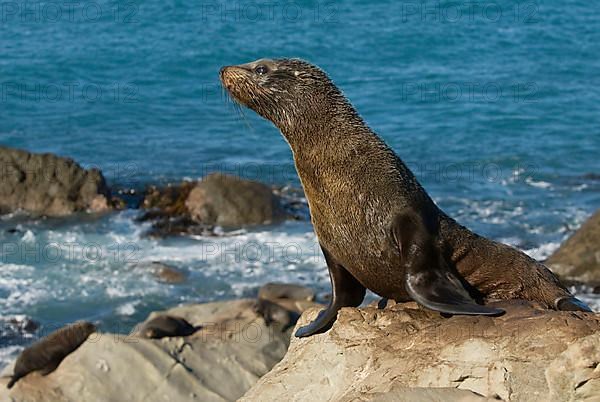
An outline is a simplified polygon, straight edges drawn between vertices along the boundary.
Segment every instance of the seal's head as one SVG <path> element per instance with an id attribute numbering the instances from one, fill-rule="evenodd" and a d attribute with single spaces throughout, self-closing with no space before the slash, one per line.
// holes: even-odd
<path id="1" fill-rule="evenodd" d="M 327 113 L 327 108 L 323 105 L 335 105 L 336 101 L 340 103 L 346 103 L 345 99 L 323 70 L 305 61 L 298 59 L 261 59 L 250 63 L 223 67 L 220 72 L 220 79 L 227 90 L 236 101 L 253 110 L 263 117 L 271 121 L 283 131 L 291 129 L 303 120 Z"/>

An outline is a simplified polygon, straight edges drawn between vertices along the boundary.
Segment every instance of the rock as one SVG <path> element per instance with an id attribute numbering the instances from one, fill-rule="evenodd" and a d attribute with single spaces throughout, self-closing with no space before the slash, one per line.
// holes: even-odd
<path id="1" fill-rule="evenodd" d="M 276 282 L 272 282 L 264 285 L 259 289 L 258 298 L 267 300 L 284 299 L 314 301 L 315 297 L 315 294 L 313 290 L 304 286 L 293 284 L 280 283 Z"/>
<path id="2" fill-rule="evenodd" d="M 251 225 L 268 224 L 278 222 L 286 218 L 278 198 L 274 194 L 271 188 L 261 183 L 242 179 L 234 176 L 221 174 L 210 174 L 201 180 L 190 193 L 185 203 L 193 220 L 197 222 L 212 225 L 217 225 L 225 227 L 237 227 Z"/>
<path id="3" fill-rule="evenodd" d="M 174 235 L 199 235 L 203 236 L 220 235 L 215 227 L 235 228 L 251 225 L 265 224 L 278 222 L 290 216 L 281 205 L 281 200 L 270 187 L 260 183 L 222 174 L 211 174 L 198 182 L 183 182 L 179 184 L 171 184 L 164 188 L 150 187 L 146 192 L 142 206 L 147 211 L 139 217 L 137 221 L 151 221 L 153 225 L 146 235 L 153 237 L 164 237 Z"/>
<path id="4" fill-rule="evenodd" d="M 16 316 L 0 318 L 0 339 L 4 345 L 9 344 L 19 344 L 23 339 L 32 338 L 35 333 L 39 328 L 39 323 L 24 315 L 18 315 Z"/>
<path id="5" fill-rule="evenodd" d="M 180 284 L 186 281 L 186 274 L 180 270 L 175 267 L 159 262 L 155 261 L 149 264 L 149 268 L 151 269 L 153 274 L 159 282 L 167 283 L 172 284 Z"/>
<path id="6" fill-rule="evenodd" d="M 9 213 L 17 211 L 23 211 L 35 216 L 64 216 L 81 211 L 100 212 L 111 208 L 111 199 L 110 192 L 100 171 L 96 169 L 85 170 L 71 159 L 48 154 L 35 154 L 20 150 L 0 146 L 0 165 L 2 181 L 0 188 L 0 213 Z"/>
<path id="7" fill-rule="evenodd" d="M 437 313 L 419 308 L 415 303 L 389 304 L 383 311 L 373 306 L 361 308 L 344 308 L 339 312 L 337 321 L 328 332 L 306 338 L 293 338 L 285 358 L 246 393 L 241 401 L 273 401 L 288 400 L 292 395 L 295 402 L 312 401 L 317 394 L 322 401 L 451 400 L 486 400 L 482 397 L 513 401 L 585 400 L 579 398 L 600 396 L 600 316 L 593 313 L 548 311 L 522 300 L 494 303 L 508 312 L 501 317 L 457 316 L 446 318 Z M 317 316 L 319 309 L 309 309 L 303 315 L 296 326 L 304 325 Z"/>
<path id="8" fill-rule="evenodd" d="M 342 399 L 339 401 L 351 401 L 356 402 L 360 401 L 379 402 L 414 402 L 418 401 L 437 402 L 475 402 L 498 401 L 495 399 L 487 398 L 471 391 L 448 387 L 440 388 L 433 388 L 417 387 L 413 388 L 401 387 L 397 386 L 383 392 L 361 392 L 355 397 L 348 399 Z"/>
<path id="9" fill-rule="evenodd" d="M 184 181 L 178 184 L 170 184 L 163 188 L 159 188 L 155 186 L 151 186 L 146 190 L 142 204 L 142 208 L 149 210 L 156 210 L 160 213 L 169 216 L 181 216 L 189 214 L 185 203 L 191 191 L 195 187 L 195 182 Z"/>
<path id="10" fill-rule="evenodd" d="M 570 237 L 561 245 L 559 249 L 546 260 L 546 265 L 558 275 L 567 280 L 575 281 L 592 284 L 600 284 L 600 209 L 591 217 Z"/>
<path id="11" fill-rule="evenodd" d="M 98 334 L 91 337 L 73 353 L 66 357 L 55 371 L 46 376 L 33 373 L 19 381 L 9 393 L 5 386 L 7 379 L 0 377 L 0 400 L 48 402 L 68 401 L 232 401 L 237 399 L 282 358 L 288 346 L 290 331 L 283 332 L 277 327 L 268 327 L 262 318 L 254 312 L 255 301 L 250 299 L 233 301 L 181 306 L 162 312 L 152 313 L 144 323 L 165 314 L 183 318 L 199 329 L 188 337 L 170 337 L 159 339 L 144 339 L 134 335 Z"/>

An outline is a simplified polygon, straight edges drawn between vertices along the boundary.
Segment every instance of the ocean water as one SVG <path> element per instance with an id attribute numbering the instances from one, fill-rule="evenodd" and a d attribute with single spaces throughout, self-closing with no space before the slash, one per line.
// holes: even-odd
<path id="1" fill-rule="evenodd" d="M 264 57 L 302 57 L 323 67 L 351 100 L 365 119 L 404 159 L 438 204 L 458 221 L 484 235 L 519 247 L 538 259 L 544 259 L 600 205 L 600 20 L 593 6 L 581 0 L 483 2 L 407 1 L 187 2 L 150 0 L 143 2 L 84 1 L 70 6 L 62 2 L 5 2 L 0 11 L 0 144 L 72 157 L 86 167 L 100 167 L 113 188 L 141 188 L 148 184 L 199 178 L 211 171 L 225 171 L 269 183 L 299 185 L 287 145 L 273 126 L 250 111 L 234 108 L 218 83 L 218 68 Z M 134 222 L 137 211 L 129 210 L 97 218 L 80 216 L 65 220 L 29 220 L 15 215 L 0 220 L 0 317 L 26 316 L 42 324 L 42 330 L 80 319 L 96 320 L 103 330 L 126 332 L 151 311 L 180 303 L 218 300 L 253 294 L 261 283 L 277 280 L 304 283 L 326 293 L 329 280 L 309 222 L 293 222 L 239 232 L 235 236 L 155 240 L 144 238 L 145 225 Z M 158 284 L 144 264 L 160 260 L 189 274 L 184 285 Z M 13 334 L 8 327 L 0 335 L 0 366 L 32 339 Z M 581 296 L 597 308 L 600 304 L 591 294 Z"/>

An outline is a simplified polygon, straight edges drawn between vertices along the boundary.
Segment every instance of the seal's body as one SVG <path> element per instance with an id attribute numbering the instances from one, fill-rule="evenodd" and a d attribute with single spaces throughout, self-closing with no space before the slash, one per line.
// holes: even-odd
<path id="1" fill-rule="evenodd" d="M 152 339 L 158 339 L 166 337 L 188 336 L 193 334 L 199 328 L 195 327 L 186 320 L 182 318 L 168 315 L 161 315 L 152 319 L 143 325 L 139 332 L 141 337 Z"/>
<path id="2" fill-rule="evenodd" d="M 221 80 L 234 99 L 272 121 L 280 130 L 292 149 L 295 164 L 309 204 L 311 219 L 327 262 L 333 289 L 331 304 L 309 325 L 299 329 L 296 335 L 305 336 L 324 331 L 332 325 L 340 308 L 346 306 L 359 306 L 367 288 L 384 297 L 399 301 L 414 300 L 426 307 L 449 314 L 501 314 L 502 310 L 480 305 L 476 301 L 517 298 L 535 300 L 550 308 L 590 311 L 587 306 L 571 296 L 547 268 L 514 248 L 483 238 L 462 227 L 438 208 L 403 162 L 364 122 L 352 106 L 322 70 L 304 61 L 295 59 L 263 60 L 221 69 Z"/>
<path id="3" fill-rule="evenodd" d="M 77 322 L 77 323 L 64 327 L 52 333 L 25 349 L 19 356 L 16 361 L 13 375 L 11 381 L 6 385 L 9 389 L 21 378 L 34 371 L 38 371 L 43 375 L 47 375 L 56 369 L 63 359 L 79 347 L 96 329 L 94 325 L 88 322 Z"/>

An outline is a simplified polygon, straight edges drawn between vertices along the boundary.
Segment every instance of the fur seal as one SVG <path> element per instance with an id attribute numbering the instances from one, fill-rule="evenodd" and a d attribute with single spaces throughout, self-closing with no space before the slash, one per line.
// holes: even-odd
<path id="1" fill-rule="evenodd" d="M 289 310 L 277 303 L 266 299 L 258 298 L 253 307 L 253 311 L 264 319 L 266 325 L 270 326 L 276 323 L 280 324 L 282 329 L 285 330 L 296 323 L 300 315 L 299 313 Z"/>
<path id="2" fill-rule="evenodd" d="M 78 322 L 57 330 L 28 347 L 17 358 L 12 378 L 6 386 L 10 389 L 21 378 L 34 371 L 38 371 L 43 375 L 47 375 L 56 369 L 63 359 L 78 348 L 92 333 L 96 332 L 96 328 L 92 323 L 86 322 Z"/>
<path id="3" fill-rule="evenodd" d="M 161 315 L 152 319 L 143 325 L 139 332 L 140 336 L 144 338 L 157 339 L 165 337 L 180 337 L 192 335 L 200 327 L 195 327 L 186 320 L 182 318 L 168 315 Z"/>
<path id="4" fill-rule="evenodd" d="M 302 337 L 325 331 L 331 327 L 341 307 L 361 305 L 367 288 L 381 296 L 398 302 L 413 300 L 425 307 L 448 314 L 498 315 L 504 311 L 479 304 L 491 300 L 520 298 L 539 302 L 548 309 L 591 311 L 585 304 L 572 296 L 546 267 L 515 248 L 482 237 L 462 226 L 439 209 L 399 157 L 366 124 L 354 108 L 323 70 L 307 62 L 297 59 L 262 59 L 246 64 L 223 67 L 220 72 L 221 82 L 233 99 L 274 123 L 291 147 L 296 168 L 308 201 L 312 222 L 328 266 L 333 292 L 329 306 L 311 323 L 296 331 L 296 336 Z"/>

